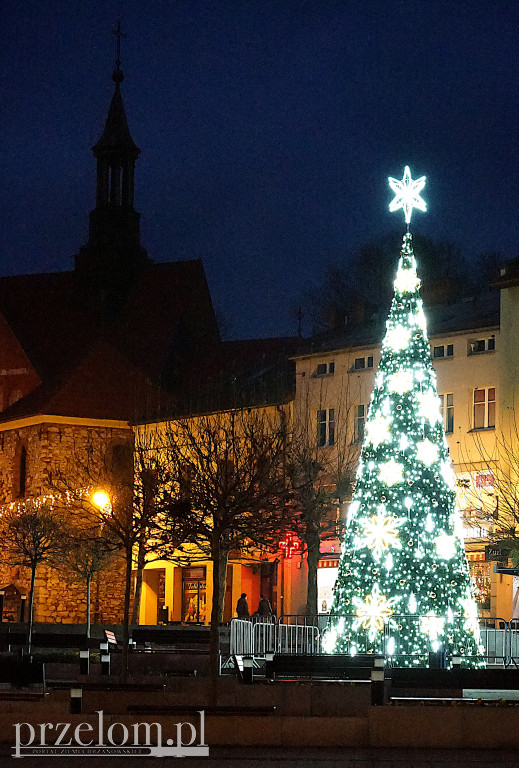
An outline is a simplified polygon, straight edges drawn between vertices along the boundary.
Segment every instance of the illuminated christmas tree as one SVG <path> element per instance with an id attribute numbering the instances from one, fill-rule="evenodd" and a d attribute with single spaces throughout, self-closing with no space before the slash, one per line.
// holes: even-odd
<path id="1" fill-rule="evenodd" d="M 427 665 L 429 652 L 444 650 L 449 658 L 457 654 L 467 666 L 483 665 L 476 603 L 473 596 L 459 513 L 455 506 L 454 475 L 447 447 L 432 364 L 410 231 L 404 235 L 394 287 L 394 293 L 366 425 L 365 434 L 334 593 L 331 615 L 325 637 L 326 652 L 351 654 L 377 652 L 394 657 L 396 665 Z M 413 207 L 426 208 L 420 194 L 426 177 L 413 181 L 407 166 L 402 181 L 389 179 L 396 196 L 389 209 L 403 208 L 408 226 Z"/>

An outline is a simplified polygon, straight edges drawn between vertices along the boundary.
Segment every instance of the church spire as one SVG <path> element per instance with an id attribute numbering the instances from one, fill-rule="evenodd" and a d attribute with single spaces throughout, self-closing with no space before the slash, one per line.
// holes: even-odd
<path id="1" fill-rule="evenodd" d="M 134 209 L 134 169 L 140 150 L 132 139 L 128 125 L 121 92 L 121 85 L 124 79 L 120 58 L 120 40 L 123 35 L 119 23 L 114 33 L 117 38 L 117 51 L 116 66 L 112 76 L 115 87 L 102 135 L 92 149 L 97 165 L 96 204 L 90 215 L 89 240 L 75 257 L 75 270 L 80 293 L 84 295 L 102 294 L 114 310 L 134 278 L 150 260 L 145 250 L 140 243 L 140 214 Z"/>
<path id="2" fill-rule="evenodd" d="M 96 207 L 101 208 L 121 208 L 133 209 L 134 203 L 134 166 L 140 151 L 131 137 L 124 108 L 120 86 L 125 78 L 120 66 L 120 39 L 123 34 L 120 29 L 120 21 L 118 27 L 114 33 L 117 37 L 117 52 L 116 67 L 111 77 L 115 84 L 115 88 L 102 136 L 92 149 L 97 161 L 97 190 Z"/>

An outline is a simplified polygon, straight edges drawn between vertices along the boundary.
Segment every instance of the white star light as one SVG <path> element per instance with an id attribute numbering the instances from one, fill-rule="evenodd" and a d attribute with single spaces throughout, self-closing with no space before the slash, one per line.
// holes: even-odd
<path id="1" fill-rule="evenodd" d="M 412 180 L 409 166 L 406 165 L 402 181 L 388 176 L 388 181 L 391 188 L 395 195 L 394 199 L 389 206 L 390 213 L 403 208 L 406 224 L 410 223 L 413 208 L 416 207 L 424 213 L 427 209 L 425 201 L 421 198 L 419 193 L 423 190 L 427 178 L 423 176 L 416 180 Z"/>
<path id="2" fill-rule="evenodd" d="M 420 279 L 418 278 L 414 269 L 405 269 L 399 268 L 394 282 L 394 286 L 397 292 L 404 293 L 414 293 L 420 285 Z"/>
<path id="3" fill-rule="evenodd" d="M 417 444 L 417 459 L 424 463 L 428 467 L 438 460 L 438 447 L 428 439 L 424 439 Z"/>
<path id="4" fill-rule="evenodd" d="M 388 381 L 389 390 L 398 393 L 408 392 L 413 386 L 413 374 L 409 371 L 401 370 L 389 376 Z"/>
<path id="5" fill-rule="evenodd" d="M 455 490 L 455 475 L 450 461 L 443 460 L 440 465 L 441 469 L 440 470 L 442 476 L 445 482 L 451 490 Z"/>
<path id="6" fill-rule="evenodd" d="M 427 420 L 433 425 L 441 420 L 440 411 L 439 398 L 432 388 L 424 391 L 418 394 L 420 412 L 423 418 Z"/>
<path id="7" fill-rule="evenodd" d="M 404 467 L 393 459 L 390 459 L 389 461 L 381 465 L 379 473 L 379 480 L 387 485 L 391 486 L 403 482 L 403 473 Z"/>
<path id="8" fill-rule="evenodd" d="M 385 338 L 385 344 L 395 351 L 399 351 L 404 349 L 408 346 L 410 339 L 410 331 L 400 324 L 387 331 Z"/>
<path id="9" fill-rule="evenodd" d="M 435 616 L 434 611 L 430 611 L 424 616 L 420 617 L 420 625 L 422 633 L 427 634 L 432 641 L 436 640 L 443 631 L 445 620 L 443 617 Z"/>
<path id="10" fill-rule="evenodd" d="M 438 556 L 443 559 L 448 560 L 452 559 L 455 555 L 456 551 L 456 540 L 455 536 L 450 536 L 445 533 L 441 533 L 436 540 L 436 548 Z"/>
<path id="11" fill-rule="evenodd" d="M 389 418 L 385 418 L 378 413 L 367 425 L 366 429 L 368 442 L 372 444 L 374 448 L 377 448 L 379 444 L 385 442 L 389 436 L 391 421 Z"/>

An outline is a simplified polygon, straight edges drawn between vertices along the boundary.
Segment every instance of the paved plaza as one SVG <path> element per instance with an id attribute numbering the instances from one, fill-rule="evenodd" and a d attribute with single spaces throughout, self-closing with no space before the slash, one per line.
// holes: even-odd
<path id="1" fill-rule="evenodd" d="M 519 753 L 514 751 L 486 750 L 437 750 L 361 749 L 326 749 L 222 748 L 210 748 L 210 756 L 206 758 L 183 758 L 180 763 L 181 768 L 261 768 L 271 766 L 275 768 L 299 768 L 307 766 L 317 768 L 519 768 Z M 56 768 L 94 768 L 98 766 L 120 766 L 124 761 L 116 757 L 84 757 L 64 758 L 56 758 Z M 137 758 L 129 764 L 139 768 L 148 768 L 172 764 L 177 758 L 144 758 Z M 47 768 L 52 762 L 51 758 L 26 757 L 23 764 L 24 768 Z M 0 759 L 0 768 L 6 768 L 13 765 L 6 745 L 2 745 L 2 755 Z"/>

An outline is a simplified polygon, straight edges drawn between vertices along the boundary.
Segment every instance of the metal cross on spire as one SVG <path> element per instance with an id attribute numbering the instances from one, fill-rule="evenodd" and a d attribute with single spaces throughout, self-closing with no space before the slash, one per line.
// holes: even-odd
<path id="1" fill-rule="evenodd" d="M 121 24 L 119 19 L 117 22 L 117 30 L 112 30 L 112 34 L 116 35 L 117 41 L 117 50 L 116 67 L 119 71 L 121 62 L 120 59 L 120 49 L 121 37 L 126 37 L 126 34 L 121 32 Z"/>
<path id="2" fill-rule="evenodd" d="M 419 193 L 423 190 L 427 178 L 423 176 L 416 180 L 412 180 L 409 166 L 405 166 L 404 175 L 402 181 L 388 176 L 388 181 L 391 188 L 395 194 L 394 200 L 390 203 L 389 208 L 391 213 L 401 208 L 403 209 L 406 223 L 409 229 L 410 222 L 413 208 L 415 207 L 424 212 L 427 210 L 426 202 L 421 198 Z"/>

